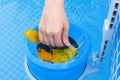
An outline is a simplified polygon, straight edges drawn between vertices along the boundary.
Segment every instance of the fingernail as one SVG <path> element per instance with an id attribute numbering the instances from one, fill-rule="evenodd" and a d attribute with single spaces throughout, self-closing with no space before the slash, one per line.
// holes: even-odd
<path id="1" fill-rule="evenodd" d="M 69 47 L 70 45 L 69 41 L 67 39 L 63 41 L 65 45 Z"/>
<path id="2" fill-rule="evenodd" d="M 71 43 L 67 42 L 67 46 L 70 46 L 70 44 Z"/>

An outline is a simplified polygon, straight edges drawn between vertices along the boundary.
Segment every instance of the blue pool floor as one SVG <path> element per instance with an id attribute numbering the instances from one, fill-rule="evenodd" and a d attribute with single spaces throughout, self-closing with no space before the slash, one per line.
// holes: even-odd
<path id="1" fill-rule="evenodd" d="M 41 16 L 44 3 L 43 0 L 15 0 L 17 1 L 11 0 L 1 0 L 0 5 L 0 80 L 29 80 L 29 79 L 26 74 L 24 68 L 24 60 L 25 54 L 23 50 L 24 46 L 24 44 L 23 44 L 25 37 L 24 39 L 23 33 L 25 30 L 34 28 L 35 26 L 39 24 L 40 16 Z M 98 51 L 99 51 L 102 38 L 102 28 L 104 19 L 107 17 L 108 7 L 107 0 L 83 0 L 77 0 L 73 2 L 72 0 L 69 0 L 65 2 L 65 8 L 68 18 L 69 22 L 78 25 L 82 28 L 89 34 L 92 44 L 92 53 Z M 90 76 L 88 76 L 86 80 L 107 80 L 109 79 L 110 61 L 110 48 L 108 49 L 104 64 L 99 66 L 101 71 L 98 73 L 93 74 Z"/>

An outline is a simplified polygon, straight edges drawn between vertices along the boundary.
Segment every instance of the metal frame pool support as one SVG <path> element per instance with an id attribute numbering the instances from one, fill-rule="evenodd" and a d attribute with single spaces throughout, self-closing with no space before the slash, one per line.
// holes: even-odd
<path id="1" fill-rule="evenodd" d="M 90 58 L 89 57 L 88 62 L 85 70 L 81 77 L 80 76 L 79 80 L 82 80 L 86 78 L 94 73 L 96 73 L 100 71 L 100 68 L 99 67 L 101 66 L 104 59 L 104 57 L 106 53 L 106 51 L 109 41 L 111 41 L 113 36 L 114 28 L 114 24 L 117 17 L 117 14 L 119 10 L 120 6 L 120 0 L 112 0 L 110 6 L 110 8 L 107 19 L 105 19 L 103 27 L 103 37 L 101 46 L 100 53 L 93 53 L 92 57 L 91 55 Z"/>
<path id="2" fill-rule="evenodd" d="M 120 0 L 112 0 L 111 2 L 110 9 L 108 15 L 108 17 L 109 18 L 105 19 L 103 27 L 103 37 L 101 46 L 101 50 L 99 54 L 98 53 L 96 57 L 98 57 L 96 59 L 101 62 L 103 61 L 106 51 L 108 44 L 108 42 L 112 40 L 113 33 L 114 29 L 113 27 L 114 25 L 115 19 L 119 10 L 120 2 Z"/>

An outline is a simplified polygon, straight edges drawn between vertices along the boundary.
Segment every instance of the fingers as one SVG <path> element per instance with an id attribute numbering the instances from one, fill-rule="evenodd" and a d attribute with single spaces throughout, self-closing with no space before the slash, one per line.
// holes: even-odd
<path id="1" fill-rule="evenodd" d="M 59 31 L 55 31 L 54 34 L 54 39 L 55 45 L 59 47 L 63 47 L 64 45 L 62 41 L 62 36 L 61 38 L 62 32 L 62 30 L 57 30 Z"/>
<path id="2" fill-rule="evenodd" d="M 39 29 L 40 42 L 46 45 L 52 46 L 56 46 L 54 42 L 54 38 L 52 33 L 53 32 L 47 29 L 45 29 L 45 27 L 40 26 Z"/>
<path id="3" fill-rule="evenodd" d="M 51 46 L 55 47 L 56 46 L 54 42 L 53 36 L 49 36 L 48 38 L 50 45 Z"/>
<path id="4" fill-rule="evenodd" d="M 48 45 L 50 45 L 46 35 L 44 30 L 45 30 L 41 25 L 39 28 L 39 38 L 41 43 Z"/>
<path id="5" fill-rule="evenodd" d="M 41 27 L 39 25 L 39 39 L 41 43 L 44 43 L 43 32 Z"/>
<path id="6" fill-rule="evenodd" d="M 49 42 L 49 40 L 46 34 L 43 34 L 44 38 L 44 44 L 49 45 L 50 45 Z"/>
<path id="7" fill-rule="evenodd" d="M 64 25 L 63 29 L 62 38 L 64 45 L 69 46 L 70 46 L 70 43 L 68 37 L 68 35 L 69 25 L 67 21 Z"/>
<path id="8" fill-rule="evenodd" d="M 40 42 L 44 44 L 52 46 L 63 47 L 64 45 L 64 43 L 63 43 L 61 35 L 62 35 L 62 30 L 60 29 L 52 31 L 52 30 L 45 29 L 42 27 L 41 26 L 39 32 L 40 38 Z"/>
<path id="9" fill-rule="evenodd" d="M 64 46 L 63 45 L 61 37 L 62 31 L 63 30 L 58 29 L 60 30 L 55 30 L 51 32 L 50 30 L 46 30 L 46 37 L 48 40 L 50 45 L 56 47 L 54 46 L 60 47 Z"/>
<path id="10" fill-rule="evenodd" d="M 46 37 L 48 41 L 50 46 L 55 46 L 55 45 L 53 37 L 52 32 L 48 31 L 45 32 L 46 36 Z M 45 42 L 45 44 L 46 44 L 46 43 Z"/>
<path id="11" fill-rule="evenodd" d="M 66 46 L 70 46 L 70 45 L 68 37 L 68 33 L 69 25 L 67 24 L 66 23 L 63 27 L 63 29 L 54 30 L 54 31 L 46 29 L 45 29 L 42 27 L 41 26 L 39 32 L 40 38 L 40 42 L 47 45 L 61 47 Z"/>

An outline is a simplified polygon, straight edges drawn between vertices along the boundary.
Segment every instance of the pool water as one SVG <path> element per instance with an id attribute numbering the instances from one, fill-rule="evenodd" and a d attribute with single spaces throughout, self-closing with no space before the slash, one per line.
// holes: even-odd
<path id="1" fill-rule="evenodd" d="M 32 29 L 39 24 L 39 21 L 42 13 L 44 2 L 43 0 L 1 0 L 0 3 L 0 65 L 0 80 L 29 80 L 29 79 L 25 72 L 23 62 L 24 64 L 24 58 L 25 54 L 23 50 L 24 46 L 23 45 L 25 38 L 23 35 L 23 32 L 28 29 Z M 65 3 L 65 8 L 68 19 L 70 23 L 78 25 L 84 30 L 87 32 L 90 37 L 92 44 L 92 53 L 95 52 L 99 52 L 100 50 L 100 46 L 102 38 L 102 30 L 104 19 L 107 18 L 108 9 L 109 9 L 108 1 L 106 0 L 75 0 L 77 1 L 70 0 L 66 0 Z M 109 79 L 110 67 L 110 48 L 108 48 L 107 53 L 105 57 L 105 61 L 99 66 L 100 70 L 99 72 L 91 75 L 86 78 L 86 80 L 107 80 Z"/>

